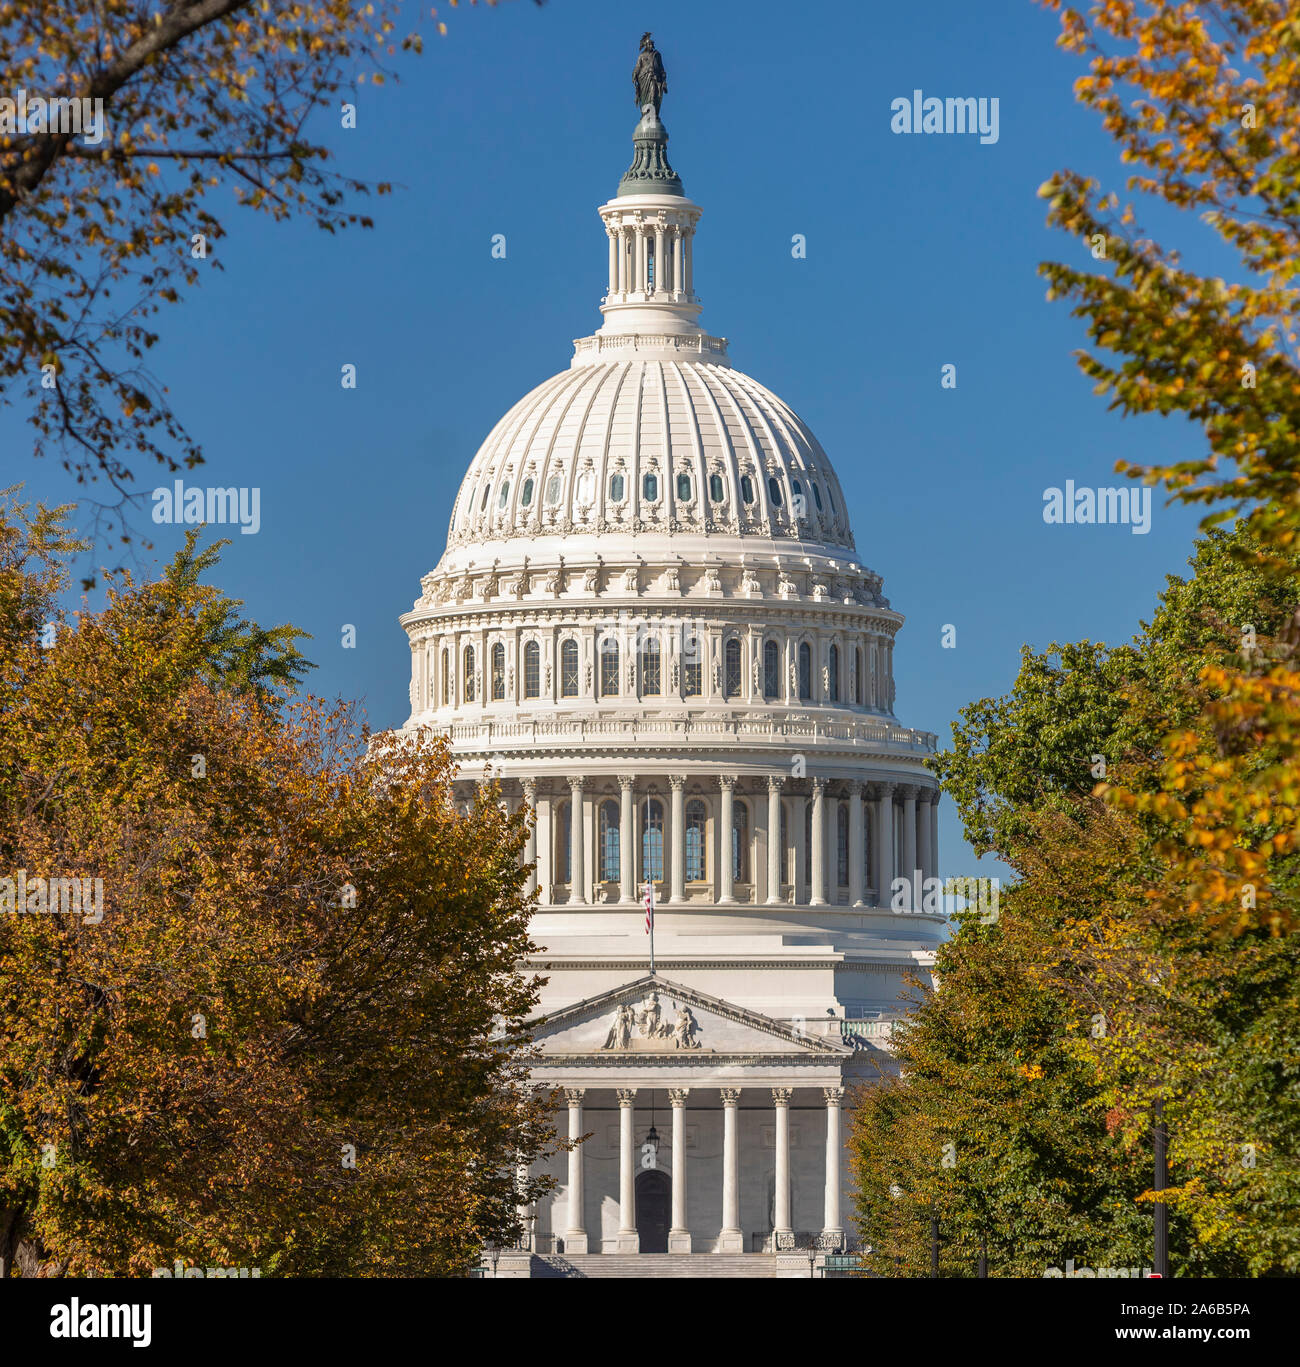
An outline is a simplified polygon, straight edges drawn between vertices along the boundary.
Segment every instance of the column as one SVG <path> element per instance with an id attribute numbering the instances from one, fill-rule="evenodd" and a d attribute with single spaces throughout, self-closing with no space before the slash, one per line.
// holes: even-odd
<path id="1" fill-rule="evenodd" d="M 684 256 L 684 281 L 685 291 L 689 296 L 693 291 L 693 257 L 690 235 L 686 234 L 683 248 Z"/>
<path id="2" fill-rule="evenodd" d="M 931 863 L 928 871 L 930 875 L 941 878 L 939 863 L 939 839 L 938 808 L 941 796 L 940 790 L 936 788 L 932 792 L 929 807 L 930 841 L 930 855 Z"/>
<path id="3" fill-rule="evenodd" d="M 792 1088 L 773 1088 L 771 1094 L 775 1109 L 775 1159 L 774 1250 L 782 1245 L 784 1235 L 793 1238 L 790 1209 L 789 1153 L 789 1103 L 792 1093 Z"/>
<path id="4" fill-rule="evenodd" d="M 673 233 L 673 269 L 672 284 L 674 292 L 681 294 L 684 290 L 683 279 L 683 235 L 680 227 L 675 227 Z"/>
<path id="5" fill-rule="evenodd" d="M 662 225 L 656 225 L 654 238 L 655 244 L 655 274 L 654 287 L 656 295 L 662 290 L 665 271 L 664 266 L 664 244 L 665 240 L 664 229 Z"/>
<path id="6" fill-rule="evenodd" d="M 782 886 L 781 805 L 781 792 L 785 780 L 783 776 L 769 775 L 767 848 L 768 860 L 768 904 L 778 904 L 782 902 Z"/>
<path id="7" fill-rule="evenodd" d="M 680 775 L 669 776 L 671 791 L 671 884 L 670 902 L 682 904 L 685 900 L 685 810 L 684 793 L 685 777 Z"/>
<path id="8" fill-rule="evenodd" d="M 839 1087 L 826 1087 L 823 1092 L 826 1104 L 827 1127 L 826 1132 L 824 1220 L 823 1236 L 828 1245 L 833 1241 L 838 1244 L 844 1238 L 840 1215 L 841 1112 L 844 1091 Z"/>
<path id="9" fill-rule="evenodd" d="M 634 1107 L 636 1088 L 622 1088 L 617 1090 L 620 1117 L 619 1212 L 619 1227 L 617 1237 L 617 1252 L 622 1253 L 639 1253 L 639 1240 L 635 1215 L 635 1184 Z"/>
<path id="10" fill-rule="evenodd" d="M 805 839 L 806 817 L 808 798 L 801 794 L 793 794 L 789 800 L 794 865 L 792 903 L 799 904 L 806 901 L 808 877 L 806 863 Z"/>
<path id="11" fill-rule="evenodd" d="M 588 1239 L 584 1224 L 583 1145 L 577 1144 L 568 1153 L 568 1227 L 564 1233 L 565 1252 L 585 1254 L 588 1250 Z M 564 1088 L 568 1107 L 569 1141 L 578 1141 L 583 1135 L 582 1108 L 585 1088 Z"/>
<path id="12" fill-rule="evenodd" d="M 669 1088 L 669 1097 L 672 1107 L 672 1149 L 671 1226 L 668 1238 L 668 1253 L 691 1253 L 691 1236 L 687 1222 L 686 1198 L 687 1186 L 687 1163 L 685 1117 L 689 1088 Z"/>
<path id="13" fill-rule="evenodd" d="M 538 797 L 537 821 L 536 827 L 538 840 L 538 875 L 540 890 L 540 901 L 544 904 L 552 904 L 554 900 L 553 825 L 554 820 L 553 807 L 548 781 Z"/>
<path id="14" fill-rule="evenodd" d="M 917 863 L 923 880 L 931 875 L 930 827 L 929 810 L 929 790 L 920 789 L 916 815 L 917 837 Z M 917 888 L 916 893 L 916 904 L 919 909 L 923 904 L 922 898 L 923 888 Z"/>
<path id="15" fill-rule="evenodd" d="M 720 1090 L 724 1111 L 723 1158 L 722 1223 L 717 1245 L 718 1253 L 744 1253 L 744 1236 L 740 1227 L 739 1208 L 738 1147 L 737 1110 L 741 1089 L 737 1087 L 725 1088 Z"/>
<path id="16" fill-rule="evenodd" d="M 894 834 L 893 811 L 895 784 L 883 783 L 878 786 L 876 833 L 876 866 L 878 872 L 877 902 L 880 907 L 890 907 L 892 899 L 892 883 L 894 876 Z"/>
<path id="17" fill-rule="evenodd" d="M 849 818 L 849 904 L 854 907 L 864 906 L 864 857 L 865 841 L 863 799 L 863 784 L 855 779 L 848 784 Z"/>
<path id="18" fill-rule="evenodd" d="M 537 851 L 537 805 L 536 780 L 532 778 L 524 778 L 521 783 L 524 802 L 529 809 L 528 817 L 530 824 L 524 851 L 524 863 L 535 865 L 528 877 L 525 886 L 525 893 L 531 895 L 538 888 Z"/>
<path id="19" fill-rule="evenodd" d="M 635 904 L 637 900 L 635 885 L 635 854 L 634 777 L 627 775 L 619 775 L 621 805 L 620 814 L 620 899 L 623 904 Z"/>
<path id="20" fill-rule="evenodd" d="M 826 905 L 826 812 L 825 791 L 827 779 L 815 776 L 812 781 L 813 805 L 811 835 L 810 905 Z"/>
<path id="21" fill-rule="evenodd" d="M 519 1247 L 526 1251 L 532 1251 L 533 1247 L 532 1209 L 530 1204 L 524 1197 L 529 1177 L 529 1169 L 527 1164 L 517 1160 L 516 1165 L 516 1191 L 519 1198 L 516 1207 L 517 1216 L 521 1230 Z"/>
<path id="22" fill-rule="evenodd" d="M 907 878 L 910 891 L 907 897 L 907 906 L 909 910 L 915 910 L 919 900 L 917 894 L 919 890 L 914 887 L 916 856 L 916 787 L 904 784 L 900 789 L 903 801 L 901 833 L 901 875 Z"/>
<path id="23" fill-rule="evenodd" d="M 569 904 L 581 904 L 586 902 L 583 866 L 584 834 L 584 815 L 583 792 L 586 778 L 576 777 L 569 780 L 571 793 L 570 816 L 570 883 Z"/>
<path id="24" fill-rule="evenodd" d="M 719 893 L 718 900 L 720 904 L 731 904 L 735 902 L 732 839 L 734 820 L 734 797 L 735 775 L 724 774 L 719 776 L 720 794 L 720 821 L 718 865 L 719 877 Z"/>
<path id="25" fill-rule="evenodd" d="M 636 269 L 634 285 L 635 290 L 645 295 L 647 287 L 646 247 L 647 235 L 638 228 L 634 230 L 634 238 L 636 253 Z"/>
<path id="26" fill-rule="evenodd" d="M 607 229 L 609 241 L 609 292 L 612 296 L 618 290 L 618 245 L 616 233 L 613 229 Z"/>

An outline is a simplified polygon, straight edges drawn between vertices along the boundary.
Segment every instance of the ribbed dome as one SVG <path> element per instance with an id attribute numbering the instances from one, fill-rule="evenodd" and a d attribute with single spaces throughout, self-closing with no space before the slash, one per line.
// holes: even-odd
<path id="1" fill-rule="evenodd" d="M 660 338 L 651 358 L 629 356 L 603 361 L 580 353 L 573 367 L 538 386 L 510 409 L 484 441 L 462 483 L 449 528 L 449 545 L 583 532 L 681 533 L 797 539 L 831 548 L 852 549 L 853 540 L 836 475 L 818 441 L 792 410 L 762 385 L 727 364 L 722 342 L 705 336 L 691 342 L 699 357 L 716 348 L 718 360 L 663 358 L 685 349 Z"/>

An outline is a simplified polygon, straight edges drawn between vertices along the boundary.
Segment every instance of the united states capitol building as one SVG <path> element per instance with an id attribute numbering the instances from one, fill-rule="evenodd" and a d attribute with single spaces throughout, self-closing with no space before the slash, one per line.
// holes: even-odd
<path id="1" fill-rule="evenodd" d="M 845 1165 L 846 1090 L 885 1071 L 906 975 L 926 977 L 945 917 L 890 895 L 894 878 L 937 875 L 937 785 L 923 764 L 936 739 L 896 720 L 893 653 L 902 618 L 857 550 L 847 502 L 829 458 L 805 423 L 775 394 L 731 364 L 728 341 L 702 328 L 691 256 L 701 214 L 670 165 L 660 109 L 664 67 L 647 34 L 635 75 L 639 108 L 632 164 L 600 212 L 609 274 L 599 330 L 576 341 L 570 364 L 510 407 L 479 449 L 456 496 L 445 552 L 402 622 L 411 642 L 411 727 L 434 727 L 450 736 L 466 795 L 487 771 L 499 776 L 505 798 L 536 813 L 526 854 L 537 899 L 530 970 L 545 975 L 534 1077 L 560 1097 L 559 1132 L 586 1142 L 552 1161 L 557 1190 L 527 1212 L 524 1247 L 493 1256 L 488 1275 L 809 1275 L 816 1263 L 853 1245 L 852 1203 Z M 653 965 L 645 885 L 654 888 Z"/>

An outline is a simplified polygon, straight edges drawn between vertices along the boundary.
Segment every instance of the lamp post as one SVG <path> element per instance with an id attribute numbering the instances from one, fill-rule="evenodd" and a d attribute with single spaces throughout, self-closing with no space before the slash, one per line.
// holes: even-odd
<path id="1" fill-rule="evenodd" d="M 1153 1104 L 1152 1133 L 1154 1164 L 1154 1191 L 1157 1197 L 1154 1209 L 1154 1273 L 1161 1278 L 1169 1278 L 1168 1221 L 1168 1206 L 1160 1197 L 1168 1187 L 1167 1144 L 1167 1133 L 1163 1117 L 1163 1098 L 1157 1098 Z"/>

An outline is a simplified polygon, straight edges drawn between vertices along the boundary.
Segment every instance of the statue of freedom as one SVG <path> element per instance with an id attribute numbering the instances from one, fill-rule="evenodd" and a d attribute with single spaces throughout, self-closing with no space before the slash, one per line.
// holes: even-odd
<path id="1" fill-rule="evenodd" d="M 633 73 L 634 85 L 637 104 L 644 114 L 652 107 L 657 117 L 667 87 L 665 70 L 660 53 L 656 50 L 650 32 L 645 32 L 641 37 L 640 51 Z"/>

